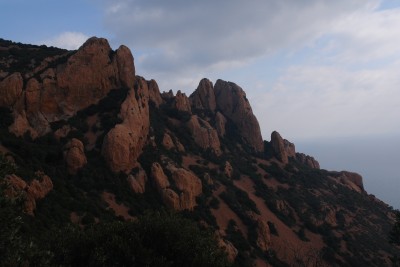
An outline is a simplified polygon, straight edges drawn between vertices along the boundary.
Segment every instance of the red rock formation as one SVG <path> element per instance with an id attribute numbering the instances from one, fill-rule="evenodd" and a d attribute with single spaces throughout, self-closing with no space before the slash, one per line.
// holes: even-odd
<path id="1" fill-rule="evenodd" d="M 175 147 L 174 143 L 171 137 L 168 133 L 164 133 L 163 139 L 162 141 L 162 145 L 168 150 L 169 150 Z"/>
<path id="2" fill-rule="evenodd" d="M 74 138 L 69 142 L 68 142 L 64 149 L 64 159 L 66 163 L 68 171 L 68 173 L 73 175 L 77 173 L 79 169 L 80 169 L 87 164 L 87 160 L 84 151 L 84 146 L 82 142 L 79 140 Z"/>
<path id="3" fill-rule="evenodd" d="M 224 137 L 226 132 L 226 128 L 225 128 L 227 121 L 225 117 L 219 112 L 217 112 L 215 118 L 215 126 L 219 136 Z"/>
<path id="4" fill-rule="evenodd" d="M 320 169 L 320 167 L 319 162 L 312 157 L 304 154 L 302 153 L 296 153 L 296 160 L 303 164 L 304 164 L 310 167 L 311 168 Z"/>
<path id="5" fill-rule="evenodd" d="M 163 103 L 157 82 L 156 81 L 152 79 L 153 80 L 148 81 L 149 96 L 149 100 L 154 103 L 156 107 L 158 107 Z"/>
<path id="6" fill-rule="evenodd" d="M 134 193 L 138 193 L 143 194 L 145 191 L 146 184 L 147 180 L 147 176 L 146 173 L 140 165 L 138 172 L 135 174 L 134 175 L 130 174 L 127 179 L 128 179 L 128 183 L 130 184 L 131 188 Z"/>
<path id="7" fill-rule="evenodd" d="M 202 184 L 200 179 L 196 175 L 189 171 L 182 168 L 177 168 L 173 166 L 169 166 L 168 169 L 172 172 L 172 177 L 171 177 L 174 182 L 176 186 L 181 192 L 179 197 L 180 203 L 180 210 L 192 210 L 196 205 L 196 197 L 202 193 Z"/>
<path id="8" fill-rule="evenodd" d="M 205 150 L 209 148 L 217 155 L 221 155 L 220 143 L 217 131 L 213 128 L 211 126 L 208 122 L 203 120 L 196 115 L 192 115 L 190 119 L 187 123 L 187 126 L 196 144 Z"/>
<path id="9" fill-rule="evenodd" d="M 256 228 L 257 236 L 257 245 L 260 249 L 264 251 L 268 251 L 270 249 L 271 245 L 271 241 L 270 230 L 268 225 L 262 218 L 258 218 L 257 221 L 257 230 Z"/>
<path id="10" fill-rule="evenodd" d="M 137 164 L 136 160 L 140 154 L 148 136 L 150 123 L 148 102 L 149 98 L 147 83 L 144 79 L 138 79 L 138 89 L 136 90 L 132 88 L 129 90 L 128 95 L 124 102 L 122 103 L 120 111 L 120 116 L 123 121 L 121 124 L 117 124 L 113 129 L 108 132 L 104 140 L 102 150 L 102 154 L 106 160 L 111 169 L 115 172 L 123 171 L 128 172 Z"/>
<path id="11" fill-rule="evenodd" d="M 363 181 L 363 180 L 362 176 L 357 173 L 345 171 L 341 171 L 340 174 L 341 174 L 339 178 L 342 182 L 346 184 L 346 183 L 350 182 L 356 186 L 356 188 L 353 187 L 353 189 L 355 189 L 359 192 L 364 192 Z"/>
<path id="12" fill-rule="evenodd" d="M 9 186 L 5 192 L 6 196 L 11 197 L 16 197 L 21 195 L 21 194 L 25 196 L 25 202 L 24 204 L 26 213 L 33 216 L 36 208 L 36 201 L 45 197 L 53 188 L 53 184 L 51 180 L 48 176 L 41 172 L 36 172 L 37 179 L 33 180 L 28 184 L 22 179 L 14 174 L 6 176 L 5 181 Z"/>
<path id="13" fill-rule="evenodd" d="M 278 160 L 285 164 L 289 163 L 288 162 L 288 156 L 285 147 L 284 142 L 282 138 L 278 132 L 274 131 L 271 135 L 271 144 L 274 154 Z"/>
<path id="14" fill-rule="evenodd" d="M 54 68 L 48 68 L 48 62 L 27 76 L 28 78 L 40 73 L 36 78 L 29 78 L 23 96 L 22 94 L 23 84 L 21 75 L 17 72 L 0 81 L 0 104 L 12 108 L 17 98 L 21 99 L 19 106 L 14 109 L 14 116 L 17 121 L 16 125 L 9 129 L 19 136 L 28 131 L 35 132 L 40 136 L 45 134 L 50 130 L 49 123 L 57 120 L 69 118 L 78 111 L 96 103 L 108 94 L 110 90 L 123 87 L 128 88 L 133 88 L 135 79 L 135 69 L 132 55 L 128 48 L 123 45 L 113 53 L 106 39 L 93 37 L 86 41 L 75 54 L 69 57 L 66 63 L 58 65 Z"/>
<path id="15" fill-rule="evenodd" d="M 176 95 L 174 99 L 173 106 L 176 109 L 180 111 L 184 111 L 190 113 L 191 113 L 191 107 L 190 102 L 188 98 L 185 93 L 181 93 L 181 91 L 179 90 Z"/>
<path id="16" fill-rule="evenodd" d="M 156 188 L 159 192 L 163 192 L 164 190 L 170 186 L 170 184 L 167 177 L 164 172 L 163 169 L 159 163 L 155 162 L 152 164 L 151 171 L 151 176 L 153 180 L 153 183 Z"/>
<path id="17" fill-rule="evenodd" d="M 4 80 L 0 81 L 0 107 L 5 107 L 12 108 L 16 102 L 19 97 L 21 96 L 23 87 L 23 81 L 22 77 L 20 73 L 13 73 L 5 78 Z"/>
<path id="18" fill-rule="evenodd" d="M 286 151 L 287 156 L 290 157 L 294 157 L 296 156 L 295 145 L 287 140 L 285 138 L 283 141 L 284 147 Z"/>
<path id="19" fill-rule="evenodd" d="M 245 141 L 257 152 L 264 152 L 264 146 L 259 125 L 257 120 L 253 113 L 250 105 L 242 88 L 233 83 L 220 80 L 217 80 L 214 89 L 216 98 L 217 106 L 224 116 L 230 119 L 234 122 Z"/>
<path id="20" fill-rule="evenodd" d="M 216 101 L 212 82 L 205 78 L 200 81 L 200 82 L 196 90 L 191 94 L 189 98 L 193 109 L 205 109 L 214 112 L 216 108 Z"/>
<path id="21" fill-rule="evenodd" d="M 233 168 L 228 160 L 227 162 L 226 160 L 224 168 L 224 173 L 227 177 L 232 178 L 233 172 Z"/>

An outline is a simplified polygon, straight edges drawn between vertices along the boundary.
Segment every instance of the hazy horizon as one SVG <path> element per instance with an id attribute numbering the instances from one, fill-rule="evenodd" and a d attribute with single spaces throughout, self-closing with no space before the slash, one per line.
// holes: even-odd
<path id="1" fill-rule="evenodd" d="M 289 140 L 295 143 L 296 151 L 311 155 L 319 161 L 322 169 L 337 171 L 345 170 L 359 173 L 363 178 L 364 187 L 367 192 L 374 195 L 396 209 L 400 209 L 400 199 L 399 195 L 400 181 L 400 174 L 399 170 L 400 158 L 400 140 L 396 135 L 379 136 L 339 138 L 335 139 L 331 138 L 310 140 Z"/>

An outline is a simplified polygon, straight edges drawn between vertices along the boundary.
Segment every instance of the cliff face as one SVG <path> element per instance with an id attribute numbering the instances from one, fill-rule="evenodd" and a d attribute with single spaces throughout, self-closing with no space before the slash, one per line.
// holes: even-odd
<path id="1" fill-rule="evenodd" d="M 181 212 L 204 227 L 214 231 L 229 254 L 229 259 L 238 266 L 250 266 L 252 261 L 258 266 L 279 264 L 310 266 L 341 265 L 375 266 L 377 262 L 389 265 L 389 257 L 399 252 L 384 242 L 394 217 L 393 212 L 387 205 L 366 193 L 361 175 L 347 171 L 337 172 L 323 170 L 316 159 L 311 156 L 296 152 L 295 145 L 274 131 L 270 141 L 263 141 L 258 122 L 242 88 L 231 82 L 219 80 L 214 85 L 209 79 L 202 79 L 193 93 L 188 97 L 182 92 L 161 92 L 156 81 L 136 76 L 132 53 L 123 45 L 114 52 L 105 39 L 91 38 L 75 52 L 55 50 L 32 66 L 12 67 L 18 59 L 9 55 L 4 59 L 1 51 L 8 51 L 6 46 L 0 49 L 0 96 L 0 151 L 18 165 L 17 173 L 7 176 L 10 197 L 23 192 L 27 197 L 24 206 L 26 212 L 43 220 L 47 218 L 62 225 L 66 216 L 75 222 L 110 220 L 115 215 L 101 199 L 104 194 L 112 194 L 116 196 L 112 208 L 117 219 L 134 217 L 151 209 L 159 210 L 160 206 Z M 36 170 L 44 170 L 51 178 Z"/>
<path id="2" fill-rule="evenodd" d="M 122 87 L 133 88 L 135 77 L 135 71 L 132 54 L 127 47 L 123 46 L 113 52 L 106 39 L 93 37 L 88 40 L 72 55 L 64 63 L 53 66 L 59 58 L 48 58 L 49 63 L 24 75 L 24 80 L 20 73 L 16 72 L 6 77 L 0 84 L 1 99 L 0 106 L 13 108 L 14 112 L 15 124 L 10 128 L 16 135 L 22 135 L 27 131 L 31 131 L 31 135 L 35 137 L 43 135 L 50 131 L 49 123 L 71 117 L 78 111 L 96 103 L 107 95 L 111 89 L 117 89 Z"/>

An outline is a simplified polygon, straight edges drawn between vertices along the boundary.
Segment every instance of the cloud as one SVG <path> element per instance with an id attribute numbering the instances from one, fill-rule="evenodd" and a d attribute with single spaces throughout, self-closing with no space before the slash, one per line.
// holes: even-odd
<path id="1" fill-rule="evenodd" d="M 104 22 L 108 30 L 114 34 L 113 42 L 126 44 L 133 49 L 138 73 L 148 78 L 154 78 L 159 82 L 161 90 L 180 89 L 189 93 L 196 88 L 199 80 L 205 76 L 214 80 L 221 78 L 236 82 L 243 87 L 260 122 L 265 140 L 273 129 L 281 131 L 284 136 L 292 139 L 351 135 L 355 136 L 400 132 L 396 117 L 400 112 L 396 99 L 400 99 L 400 76 L 398 71 L 400 66 L 400 8 L 380 9 L 386 1 L 370 0 L 301 0 L 275 1 L 255 0 L 243 2 L 239 0 L 225 1 L 187 1 L 103 0 L 106 8 Z"/>
<path id="2" fill-rule="evenodd" d="M 398 102 L 400 98 L 400 78 L 398 71 L 400 64 L 395 64 L 379 70 L 344 70 L 338 67 L 310 66 L 300 66 L 288 68 L 276 82 L 271 90 L 253 96 L 255 113 L 264 114 L 259 122 L 264 133 L 269 133 L 274 130 L 278 130 L 286 137 L 293 140 L 300 139 L 307 139 L 321 137 L 332 137 L 380 135 L 394 133 L 400 133 L 400 126 L 396 123 L 400 109 Z"/>
<path id="3" fill-rule="evenodd" d="M 89 37 L 86 35 L 80 32 L 64 32 L 56 36 L 42 42 L 49 46 L 53 46 L 66 49 L 73 50 L 74 50 L 80 47 Z"/>
<path id="4" fill-rule="evenodd" d="M 240 0 L 224 1 L 192 1 L 174 0 L 168 1 L 122 0 L 104 1 L 106 6 L 105 19 L 105 25 L 115 36 L 114 42 L 124 43 L 135 49 L 144 58 L 137 66 L 145 73 L 151 73 L 167 76 L 174 72 L 179 75 L 188 73 L 219 71 L 238 66 L 238 61 L 242 64 L 248 64 L 258 57 L 274 53 L 283 49 L 295 50 L 302 46 L 309 44 L 325 33 L 325 29 L 339 17 L 344 16 L 360 8 L 369 8 L 365 0 L 353 0 L 323 1 L 319 0 L 287 1 L 275 1 L 255 0 L 244 2 Z M 375 3 L 375 0 L 367 3 Z"/>

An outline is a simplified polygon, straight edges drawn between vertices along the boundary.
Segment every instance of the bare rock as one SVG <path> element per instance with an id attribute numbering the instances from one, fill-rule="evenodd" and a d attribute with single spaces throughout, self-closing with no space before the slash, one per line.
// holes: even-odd
<path id="1" fill-rule="evenodd" d="M 26 213 L 33 216 L 36 208 L 36 201 L 45 197 L 53 188 L 53 184 L 51 180 L 48 176 L 41 172 L 36 172 L 35 174 L 37 178 L 33 180 L 28 184 L 22 179 L 14 174 L 6 176 L 5 181 L 8 185 L 5 195 L 13 198 L 21 195 L 25 195 L 24 209 Z"/>
<path id="2" fill-rule="evenodd" d="M 224 169 L 224 173 L 227 177 L 232 178 L 233 172 L 233 168 L 229 161 L 226 161 L 225 164 Z"/>
<path id="3" fill-rule="evenodd" d="M 162 192 L 162 199 L 164 204 L 168 207 L 174 210 L 181 210 L 180 199 L 180 198 L 176 192 L 171 189 L 167 188 L 169 189 L 164 189 Z"/>
<path id="4" fill-rule="evenodd" d="M 168 150 L 170 150 L 175 147 L 174 143 L 171 137 L 168 133 L 164 133 L 163 139 L 162 141 L 162 145 Z"/>
<path id="5" fill-rule="evenodd" d="M 148 103 L 149 97 L 146 80 L 139 78 L 137 90 L 133 89 L 130 89 L 127 97 L 121 106 L 120 112 L 120 116 L 123 121 L 121 124 L 117 124 L 113 129 L 108 132 L 103 142 L 102 153 L 112 171 L 117 172 L 121 171 L 128 172 L 137 164 L 136 160 L 142 151 L 142 149 L 146 142 L 149 131 L 150 124 Z"/>
<path id="6" fill-rule="evenodd" d="M 190 102 L 188 98 L 185 93 L 181 93 L 181 91 L 179 90 L 174 98 L 173 107 L 180 111 L 191 113 L 191 107 Z"/>
<path id="7" fill-rule="evenodd" d="M 202 193 L 202 184 L 200 179 L 194 174 L 186 169 L 169 166 L 169 170 L 171 171 L 173 180 L 177 189 L 181 191 L 179 196 L 180 202 L 180 210 L 192 210 L 196 205 L 196 197 Z"/>
<path id="8" fill-rule="evenodd" d="M 35 78 L 31 78 L 27 83 L 25 92 L 26 92 L 25 96 L 26 106 L 26 111 L 28 114 L 32 114 L 36 113 L 40 111 L 40 103 L 41 85 Z"/>
<path id="9" fill-rule="evenodd" d="M 104 140 L 102 148 L 102 154 L 111 170 L 115 172 L 123 171 L 128 173 L 135 165 L 136 158 L 138 151 L 136 151 L 135 147 L 131 139 L 131 133 L 126 125 L 118 124 L 111 130 L 107 134 Z"/>
<path id="10" fill-rule="evenodd" d="M 200 81 L 200 82 L 196 90 L 191 94 L 189 98 L 192 106 L 195 109 L 204 109 L 209 110 L 213 112 L 216 110 L 216 101 L 212 82 L 205 78 Z"/>
<path id="11" fill-rule="evenodd" d="M 8 76 L 3 80 L 0 83 L 0 107 L 6 107 L 10 108 L 13 107 L 16 102 L 21 95 L 22 94 L 23 86 L 23 79 L 20 73 L 16 72 Z"/>
<path id="12" fill-rule="evenodd" d="M 151 171 L 151 176 L 153 180 L 153 183 L 156 188 L 159 192 L 163 192 L 164 190 L 170 186 L 170 184 L 168 180 L 168 178 L 165 174 L 162 167 L 159 163 L 155 162 L 152 164 Z"/>
<path id="13" fill-rule="evenodd" d="M 219 238 L 219 245 L 227 254 L 228 261 L 232 263 L 234 262 L 238 254 L 238 251 L 231 242 L 227 240 L 220 237 Z"/>
<path id="14" fill-rule="evenodd" d="M 13 123 L 9 126 L 8 130 L 17 136 L 22 136 L 27 132 L 29 132 L 31 137 L 34 139 L 38 136 L 36 129 L 32 128 L 29 122 L 28 121 L 25 111 L 20 112 L 22 113 L 14 112 L 13 113 L 14 119 Z"/>
<path id="15" fill-rule="evenodd" d="M 285 139 L 284 138 L 283 142 L 286 153 L 288 157 L 294 157 L 296 156 L 295 145 L 287 140 Z"/>
<path id="16" fill-rule="evenodd" d="M 167 91 L 169 92 L 165 92 L 165 91 L 162 93 L 161 94 L 162 99 L 166 100 L 170 100 L 170 99 L 174 98 L 174 94 L 172 90 Z"/>
<path id="17" fill-rule="evenodd" d="M 284 142 L 282 138 L 278 132 L 274 131 L 271 135 L 271 144 L 274 154 L 278 160 L 285 164 L 289 163 L 288 162 L 288 156 L 285 147 Z"/>
<path id="18" fill-rule="evenodd" d="M 169 169 L 172 173 L 172 177 L 171 177 L 175 183 L 176 186 L 180 191 L 187 192 L 191 193 L 194 197 L 196 197 L 202 193 L 202 184 L 200 179 L 193 173 L 192 172 L 182 168 L 171 168 L 171 166 Z"/>
<path id="19" fill-rule="evenodd" d="M 235 83 L 217 80 L 214 89 L 217 103 L 217 107 L 223 115 L 233 121 L 237 127 L 241 135 L 248 144 L 257 152 L 264 152 L 264 146 L 259 124 L 252 111 L 249 101 L 247 100 L 245 92 L 237 85 Z"/>
<path id="20" fill-rule="evenodd" d="M 310 168 L 319 169 L 320 169 L 320 167 L 319 162 L 312 157 L 304 154 L 302 153 L 296 153 L 296 159 L 297 161 L 310 167 Z"/>
<path id="21" fill-rule="evenodd" d="M 270 249 L 271 245 L 271 241 L 270 230 L 268 225 L 265 221 L 260 218 L 258 218 L 257 221 L 257 231 L 256 229 L 257 235 L 257 245 L 260 249 L 264 251 L 268 251 Z"/>
<path id="22" fill-rule="evenodd" d="M 203 120 L 196 115 L 192 115 L 190 119 L 187 123 L 187 126 L 190 132 L 193 137 L 196 144 L 205 150 L 209 148 L 217 155 L 221 155 L 220 143 L 217 131 L 213 128 L 211 126 L 207 121 Z"/>
<path id="23" fill-rule="evenodd" d="M 364 192 L 363 181 L 363 180 L 362 176 L 357 173 L 345 171 L 341 171 L 340 174 L 341 174 L 339 178 L 343 183 L 348 184 L 354 189 L 359 192 Z M 349 182 L 356 186 L 355 187 L 350 185 Z"/>
<path id="24" fill-rule="evenodd" d="M 137 173 L 133 175 L 131 173 L 127 178 L 133 192 L 136 193 L 142 194 L 145 192 L 145 188 L 147 180 L 147 175 L 143 168 L 139 167 L 139 169 Z"/>
<path id="25" fill-rule="evenodd" d="M 154 103 L 156 107 L 159 107 L 163 102 L 159 89 L 158 85 L 156 81 L 152 79 L 148 82 L 149 96 L 149 100 Z"/>
<path id="26" fill-rule="evenodd" d="M 78 171 L 79 170 L 87 164 L 87 159 L 84 152 L 84 147 L 83 143 L 79 140 L 75 138 L 72 139 L 72 140 L 67 143 L 64 149 L 64 159 L 66 163 L 69 175 L 70 174 L 75 175 Z"/>
<path id="27" fill-rule="evenodd" d="M 135 70 L 134 61 L 133 57 L 129 48 L 123 45 L 121 45 L 116 51 L 116 55 L 113 60 L 116 61 L 117 78 L 119 78 L 120 83 L 122 87 L 131 88 L 133 88 L 135 81 Z M 115 64 L 114 67 L 115 69 Z"/>
<path id="28" fill-rule="evenodd" d="M 226 125 L 227 121 L 225 117 L 219 112 L 217 112 L 215 118 L 215 126 L 219 136 L 224 137 L 226 132 Z"/>

